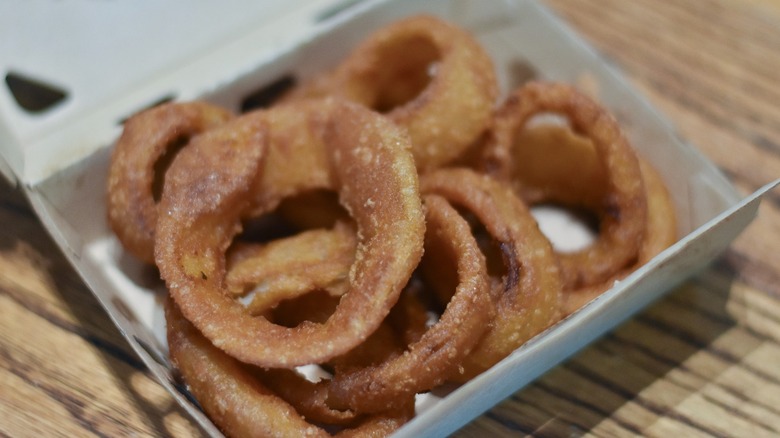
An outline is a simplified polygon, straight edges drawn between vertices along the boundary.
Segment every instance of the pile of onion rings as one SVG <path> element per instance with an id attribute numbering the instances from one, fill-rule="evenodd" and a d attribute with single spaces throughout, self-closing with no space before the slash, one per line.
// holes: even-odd
<path id="1" fill-rule="evenodd" d="M 139 113 L 128 120 L 113 152 L 108 179 L 108 220 L 121 244 L 141 261 L 155 264 L 167 287 L 166 312 L 169 350 L 173 365 L 203 410 L 226 435 L 383 436 L 413 418 L 416 397 L 447 383 L 458 384 L 475 377 L 625 277 L 676 240 L 674 208 L 661 178 L 633 149 L 614 118 L 593 99 L 564 83 L 527 82 L 499 101 L 497 78 L 489 56 L 470 34 L 437 18 L 421 15 L 395 22 L 370 35 L 333 69 L 298 86 L 272 106 L 238 114 L 205 102 L 169 103 Z M 594 224 L 594 242 L 576 251 L 559 250 L 541 230 L 532 209 L 541 204 L 587 213 Z"/>

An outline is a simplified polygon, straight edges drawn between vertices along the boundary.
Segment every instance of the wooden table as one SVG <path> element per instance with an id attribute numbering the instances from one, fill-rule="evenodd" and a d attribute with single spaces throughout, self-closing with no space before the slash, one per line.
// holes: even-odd
<path id="1" fill-rule="evenodd" d="M 777 189 L 766 198 L 755 221 L 707 271 L 670 293 L 667 297 L 464 428 L 457 436 L 514 436 L 528 434 L 551 436 L 780 436 L 780 194 Z M 189 436 L 201 433 L 151 377 L 50 239 L 19 192 L 5 183 L 0 188 L 0 436 Z M 745 194 L 780 176 L 780 2 L 773 0 L 692 0 L 680 1 L 632 0 L 549 0 L 549 4 L 595 46 L 620 66 L 642 92 L 677 124 L 680 132 L 720 167 Z"/>

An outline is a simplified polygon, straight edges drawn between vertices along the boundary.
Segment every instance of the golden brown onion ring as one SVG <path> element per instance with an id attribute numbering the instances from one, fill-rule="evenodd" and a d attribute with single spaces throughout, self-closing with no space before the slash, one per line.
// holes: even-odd
<path id="1" fill-rule="evenodd" d="M 242 364 L 215 347 L 205 338 L 181 315 L 174 303 L 169 301 L 166 307 L 166 318 L 170 358 L 175 368 L 180 372 L 190 391 L 213 422 L 228 436 L 272 436 L 280 432 L 295 433 L 308 436 L 328 436 L 323 430 L 309 424 L 287 403 L 282 400 L 249 374 Z"/>
<path id="2" fill-rule="evenodd" d="M 335 230 L 311 230 L 295 236 L 271 242 L 274 248 L 269 250 L 266 246 L 252 245 L 246 253 L 230 254 L 239 259 L 240 265 L 228 270 L 228 278 L 237 281 L 233 269 L 247 267 L 247 264 L 270 263 L 272 273 L 282 275 L 283 287 L 275 287 L 279 281 L 271 280 L 268 286 L 272 297 L 252 300 L 252 313 L 266 315 L 273 322 L 292 328 L 306 321 L 323 323 L 330 317 L 338 305 L 341 293 L 332 294 L 312 285 L 331 277 L 333 273 L 329 268 L 324 272 L 318 262 L 325 259 L 325 264 L 345 277 L 354 256 L 356 240 L 350 227 L 337 226 Z M 366 417 L 351 410 L 339 410 L 331 408 L 326 402 L 330 388 L 329 379 L 322 379 L 316 382 L 308 380 L 296 370 L 254 368 L 253 375 L 288 403 L 308 421 L 323 424 L 348 426 Z M 390 324 L 384 323 L 363 342 L 345 354 L 332 359 L 325 366 L 330 370 L 341 367 L 368 366 L 387 360 L 403 352 L 405 345 L 399 342 L 399 336 Z M 247 271 L 240 278 L 242 287 L 250 286 L 254 280 L 268 283 L 261 274 L 269 271 L 261 267 Z M 391 320 L 399 319 L 395 315 L 401 312 L 407 313 L 408 294 L 404 293 L 387 318 Z M 286 259 L 285 255 L 299 254 L 304 260 Z M 290 282 L 284 281 L 285 275 L 294 275 L 297 280 Z M 414 405 L 414 397 L 410 395 L 403 404 Z M 275 254 L 287 260 L 277 262 L 273 259 Z M 317 252 L 317 256 L 311 257 L 306 253 L 310 250 Z M 287 273 L 284 268 L 297 269 Z"/>
<path id="3" fill-rule="evenodd" d="M 666 185 L 657 170 L 646 160 L 640 159 L 640 164 L 648 202 L 648 223 L 646 235 L 639 253 L 638 261 L 640 265 L 649 261 L 662 251 L 677 241 L 677 227 L 676 208 Z"/>
<path id="4" fill-rule="evenodd" d="M 497 314 L 488 331 L 474 350 L 462 364 L 459 374 L 451 376 L 454 380 L 465 381 L 489 368 L 534 336 L 559 320 L 562 284 L 556 259 L 549 242 L 539 229 L 535 220 L 524 203 L 517 197 L 509 187 L 489 177 L 464 168 L 439 169 L 421 178 L 421 190 L 425 196 L 436 194 L 446 199 L 455 206 L 466 210 L 477 218 L 496 243 L 502 255 L 506 273 L 493 289 L 497 299 Z"/>
<path id="5" fill-rule="evenodd" d="M 462 359 L 468 355 L 490 323 L 495 311 L 494 303 L 489 293 L 489 284 L 484 257 L 472 235 L 468 224 L 453 207 L 440 197 L 433 195 L 425 197 L 426 217 L 426 251 L 437 251 L 436 256 L 456 258 L 459 282 L 455 292 L 439 320 L 428 329 L 417 342 L 410 345 L 404 354 L 373 366 L 351 369 L 339 369 L 331 380 L 328 402 L 331 406 L 347 408 L 359 412 L 382 412 L 397 408 L 409 397 L 417 393 L 427 391 L 444 382 L 459 366 Z"/>
<path id="6" fill-rule="evenodd" d="M 498 95 L 498 87 L 492 60 L 471 34 L 453 25 L 431 16 L 417 16 L 395 22 L 377 31 L 368 37 L 343 60 L 330 74 L 303 85 L 288 96 L 288 100 L 329 95 L 338 96 L 360 103 L 385 114 L 395 122 L 408 130 L 412 139 L 414 157 L 418 167 L 423 172 L 440 166 L 458 157 L 488 126 Z"/>
<path id="7" fill-rule="evenodd" d="M 577 134 L 559 120 L 529 124 L 517 134 L 512 152 L 513 173 L 510 181 L 521 197 L 531 204 L 542 203 L 551 200 L 562 205 L 596 209 L 608 192 L 607 174 L 590 139 Z M 676 226 L 675 209 L 663 181 L 652 166 L 640 157 L 639 161 L 648 207 L 648 218 L 647 227 L 636 261 L 621 269 L 605 281 L 597 284 L 564 291 L 563 314 L 570 314 L 606 290 L 676 241 Z"/>
<path id="8" fill-rule="evenodd" d="M 294 236 L 273 241 L 265 245 L 251 244 L 231 250 L 228 265 L 227 282 L 228 288 L 242 294 L 244 290 L 259 289 L 250 305 L 253 314 L 266 316 L 269 320 L 287 327 L 294 327 L 305 321 L 323 323 L 332 315 L 346 289 L 348 271 L 353 261 L 357 240 L 352 227 L 338 222 L 333 230 L 315 229 Z M 412 296 L 408 286 L 392 309 L 387 320 L 362 343 L 345 354 L 332 359 L 325 365 L 331 369 L 346 366 L 366 366 L 378 363 L 402 352 L 406 344 L 399 341 L 417 337 L 426 329 L 427 315 L 417 299 Z"/>
<path id="9" fill-rule="evenodd" d="M 514 172 L 512 155 L 517 135 L 535 115 L 551 113 L 566 116 L 574 131 L 590 139 L 607 176 L 607 191 L 600 201 L 596 211 L 599 217 L 599 233 L 595 242 L 582 250 L 558 254 L 566 289 L 575 289 L 604 282 L 617 272 L 635 260 L 643 239 L 647 221 L 647 204 L 638 159 L 616 121 L 607 110 L 569 85 L 558 83 L 530 82 L 513 92 L 495 116 L 487 147 L 487 170 L 506 180 L 520 174 Z"/>
<path id="10" fill-rule="evenodd" d="M 181 314 L 173 301 L 169 299 L 166 304 L 167 335 L 172 363 L 179 372 L 193 395 L 209 417 L 223 433 L 230 437 L 301 436 L 326 437 L 331 436 L 327 431 L 310 423 L 288 403 L 267 388 L 257 376 L 262 370 L 241 363 L 214 346 Z M 360 436 L 386 436 L 409 420 L 414 414 L 413 402 L 396 411 L 359 420 L 351 429 L 346 429 L 334 435 L 339 437 Z"/>
<path id="11" fill-rule="evenodd" d="M 107 208 L 109 224 L 125 248 L 142 261 L 150 263 L 154 262 L 154 233 L 157 215 L 154 183 L 162 176 L 157 175 L 156 167 L 165 155 L 175 153 L 177 148 L 184 146 L 194 136 L 213 127 L 221 125 L 233 116 L 229 111 L 204 102 L 167 103 L 136 114 L 125 121 L 123 133 L 114 147 L 109 168 Z"/>
<path id="12" fill-rule="evenodd" d="M 328 402 L 331 385 L 330 379 L 326 378 L 313 382 L 305 378 L 297 370 L 277 369 L 264 369 L 256 375 L 272 390 L 291 405 L 302 415 L 310 421 L 318 423 L 349 426 L 366 417 L 361 411 L 333 409 Z M 368 339 L 349 352 L 332 360 L 324 366 L 325 371 L 347 367 L 367 367 L 392 359 L 403 353 L 405 346 L 399 342 L 398 336 L 388 324 L 382 324 Z M 399 398 L 394 405 L 403 411 L 414 405 L 415 399 L 414 394 L 406 394 L 403 398 Z M 298 315 L 299 318 L 307 315 Z"/>
<path id="13" fill-rule="evenodd" d="M 248 114 L 195 138 L 175 159 L 168 172 L 160 207 L 155 248 L 156 262 L 170 292 L 183 314 L 215 345 L 241 361 L 264 367 L 286 368 L 322 362 L 349 351 L 369 336 L 388 314 L 421 257 L 425 227 L 416 172 L 407 135 L 387 119 L 356 104 L 328 99 L 275 107 L 269 111 Z M 336 190 L 356 224 L 358 239 L 355 261 L 350 270 L 349 287 L 332 316 L 323 324 L 305 322 L 292 328 L 275 325 L 264 318 L 250 316 L 241 304 L 229 297 L 225 285 L 225 251 L 241 227 L 242 219 L 272 210 L 282 198 L 317 188 Z M 300 165 L 315 165 L 305 170 L 283 171 Z"/>

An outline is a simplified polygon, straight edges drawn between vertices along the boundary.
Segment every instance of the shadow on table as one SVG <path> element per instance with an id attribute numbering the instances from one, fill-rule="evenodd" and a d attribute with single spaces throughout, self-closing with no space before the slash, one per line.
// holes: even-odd
<path id="1" fill-rule="evenodd" d="M 22 193 L 0 177 L 0 222 L 3 226 L 0 232 L 0 252 L 8 253 L 16 252 L 24 262 L 35 266 L 35 271 L 40 273 L 41 281 L 58 296 L 73 318 L 65 320 L 46 306 L 38 305 L 32 295 L 11 297 L 36 314 L 62 329 L 71 332 L 93 346 L 100 354 L 106 367 L 134 398 L 135 409 L 129 409 L 138 412 L 150 429 L 166 436 L 173 434 L 165 420 L 170 416 L 188 418 L 188 414 L 153 380 L 142 361 L 138 358 L 97 300 L 86 286 L 41 224 Z M 113 420 L 108 419 L 114 431 L 117 425 L 127 424 L 127 419 L 121 417 L 128 409 L 124 408 Z M 188 434 L 197 429 L 194 422 L 186 430 Z M 100 424 L 92 424 L 88 426 L 100 428 Z M 127 433 L 139 433 L 136 429 Z"/>

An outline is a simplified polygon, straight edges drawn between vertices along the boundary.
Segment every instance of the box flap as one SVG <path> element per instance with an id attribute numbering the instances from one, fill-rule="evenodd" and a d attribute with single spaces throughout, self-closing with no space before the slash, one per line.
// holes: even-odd
<path id="1" fill-rule="evenodd" d="M 205 88 L 228 80 L 217 75 L 242 70 L 241 60 L 264 58 L 256 56 L 232 56 L 241 50 L 272 55 L 282 47 L 295 44 L 331 10 L 338 10 L 339 5 L 357 3 L 353 0 L 291 0 L 283 2 L 242 0 L 198 3 L 196 8 L 187 0 L 115 2 L 34 0 L 0 3 L 0 72 L 4 80 L 0 87 L 0 170 L 10 179 L 28 183 L 35 182 L 80 159 L 104 144 L 130 114 L 161 101 L 191 98 L 203 94 Z"/>

